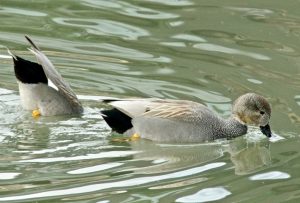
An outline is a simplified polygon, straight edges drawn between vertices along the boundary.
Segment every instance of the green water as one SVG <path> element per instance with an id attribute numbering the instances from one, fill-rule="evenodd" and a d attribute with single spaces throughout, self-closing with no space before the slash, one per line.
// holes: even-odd
<path id="1" fill-rule="evenodd" d="M 0 196 L 0 202 L 87 202 L 91 203 L 171 202 L 205 202 L 209 201 L 232 202 L 300 202 L 300 157 L 299 153 L 300 99 L 300 2 L 296 0 L 278 1 L 246 1 L 230 0 L 226 1 L 174 0 L 138 0 L 108 1 L 104 0 L 58 1 L 28 1 L 0 0 Z M 94 100 L 95 96 L 134 97 L 153 97 L 191 100 L 204 103 L 223 117 L 230 115 L 231 102 L 240 95 L 247 92 L 255 92 L 267 97 L 272 106 L 271 126 L 275 134 L 285 139 L 268 141 L 257 129 L 251 129 L 247 135 L 230 141 L 224 140 L 209 143 L 190 145 L 161 144 L 145 140 L 128 143 L 112 141 L 110 131 L 98 112 L 106 106 Z M 20 105 L 17 86 L 11 59 L 7 57 L 6 47 L 10 48 L 14 53 L 30 60 L 35 60 L 28 50 L 24 34 L 30 35 L 49 57 L 82 100 L 86 112 L 80 117 L 57 117 L 33 119 L 29 112 L 23 111 Z"/>

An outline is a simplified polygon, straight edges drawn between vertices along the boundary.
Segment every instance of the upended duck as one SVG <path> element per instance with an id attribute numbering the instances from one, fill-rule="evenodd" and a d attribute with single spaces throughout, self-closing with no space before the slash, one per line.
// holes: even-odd
<path id="1" fill-rule="evenodd" d="M 35 116 L 49 116 L 71 114 L 79 114 L 83 112 L 83 108 L 80 102 L 68 83 L 67 84 L 51 62 L 40 50 L 27 35 L 25 37 L 32 46 L 30 50 L 36 57 L 39 64 L 23 59 L 20 57 L 15 55 L 8 50 L 9 54 L 13 57 L 15 75 L 18 82 L 20 98 L 22 107 L 26 110 L 31 110 Z"/>
<path id="2" fill-rule="evenodd" d="M 167 142 L 188 143 L 208 141 L 223 138 L 233 138 L 247 134 L 247 125 L 252 125 L 260 127 L 261 132 L 268 137 L 272 136 L 269 122 L 271 114 L 271 108 L 269 103 L 264 97 L 254 93 L 248 93 L 237 98 L 233 104 L 232 110 L 232 114 L 228 119 L 221 118 L 204 105 L 195 102 L 183 100 L 157 99 L 153 98 L 143 99 L 104 99 L 103 102 L 109 104 L 112 108 L 101 111 L 103 118 L 112 129 L 112 131 L 129 136 L 132 135 L 137 135 L 142 138 L 160 142 Z M 77 114 L 83 111 L 82 106 L 75 94 L 67 83 L 66 83 L 50 61 L 32 41 L 29 37 L 26 37 L 32 47 L 30 50 L 36 57 L 39 63 L 30 62 L 10 53 L 13 57 L 15 73 L 18 80 L 21 99 L 24 109 L 38 111 L 41 115 L 48 116 L 63 114 Z M 58 88 L 52 88 L 49 84 L 53 83 Z"/>

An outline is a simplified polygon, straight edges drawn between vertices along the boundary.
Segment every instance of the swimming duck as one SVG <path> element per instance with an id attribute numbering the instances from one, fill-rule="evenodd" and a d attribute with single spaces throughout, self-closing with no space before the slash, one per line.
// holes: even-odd
<path id="1" fill-rule="evenodd" d="M 268 137 L 272 136 L 269 122 L 271 114 L 271 107 L 267 100 L 263 97 L 254 93 L 248 93 L 237 98 L 232 107 L 232 115 L 226 119 L 221 118 L 205 106 L 199 103 L 183 100 L 155 99 L 156 98 L 142 99 L 117 99 L 113 98 L 103 99 L 102 101 L 108 103 L 113 108 L 101 111 L 103 118 L 112 129 L 114 131 L 121 134 L 132 135 L 133 139 L 138 137 L 160 142 L 177 142 L 181 143 L 209 141 L 220 138 L 233 138 L 246 134 L 248 125 L 259 126 L 262 133 Z M 26 38 L 32 47 L 30 50 L 36 57 L 39 64 L 21 58 L 9 52 L 13 58 L 15 74 L 18 81 L 22 106 L 28 110 L 33 110 L 33 115 L 42 115 L 47 116 L 67 114 L 77 114 L 83 111 L 82 106 L 74 92 L 57 71 L 50 61 L 33 42 L 27 35 Z"/>
<path id="2" fill-rule="evenodd" d="M 47 57 L 42 52 L 27 35 L 25 37 L 32 47 L 29 50 L 34 54 L 37 59 L 38 63 L 35 63 L 24 59 L 12 53 L 8 50 L 9 54 L 13 57 L 15 75 L 17 79 L 22 107 L 26 110 L 31 110 L 34 117 L 41 115 L 44 116 L 49 116 L 71 114 L 78 114 L 83 112 L 83 108 L 76 95 L 68 84 L 64 80 Z"/>
<path id="3" fill-rule="evenodd" d="M 254 93 L 248 93 L 237 98 L 233 104 L 232 111 L 232 115 L 226 119 L 221 118 L 205 106 L 196 102 L 181 100 L 149 99 L 109 100 L 105 101 L 113 108 L 102 111 L 103 117 L 112 130 L 120 134 L 140 136 L 142 138 L 160 142 L 189 143 L 209 141 L 221 138 L 225 138 L 229 139 L 241 136 L 247 133 L 247 125 L 259 126 L 262 133 L 268 137 L 272 136 L 269 122 L 271 114 L 271 108 L 269 103 L 264 97 Z"/>

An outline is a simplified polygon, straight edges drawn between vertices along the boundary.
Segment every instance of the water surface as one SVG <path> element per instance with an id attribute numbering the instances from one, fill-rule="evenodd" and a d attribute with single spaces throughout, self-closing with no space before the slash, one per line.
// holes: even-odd
<path id="1" fill-rule="evenodd" d="M 136 1 L 129 0 L 117 1 L 92 0 L 72 1 L 14 1 L 2 0 L 0 4 L 0 157 L 0 202 L 96 202 L 100 203 L 115 202 L 207 202 L 211 201 L 228 202 L 296 202 L 300 200 L 299 174 L 300 158 L 299 152 L 300 102 L 299 80 L 300 60 L 300 25 L 299 2 L 291 0 L 285 1 L 259 1 L 243 2 L 234 0 L 226 1 L 159 0 Z M 189 145 L 162 144 L 144 140 L 133 142 L 117 142 L 100 115 L 100 110 L 108 107 L 96 101 L 98 96 L 127 97 L 151 97 L 192 100 L 203 103 L 223 117 L 229 116 L 231 105 L 235 98 L 247 92 L 255 92 L 268 98 L 272 106 L 271 126 L 274 132 L 283 139 L 276 138 L 268 141 L 255 127 L 245 136 L 232 140 L 220 140 L 215 142 Z M 6 47 L 26 59 L 35 60 L 28 50 L 24 34 L 31 36 L 52 61 L 82 100 L 85 110 L 83 115 L 77 117 L 63 116 L 33 119 L 29 112 L 23 111 L 21 107 L 11 59 L 7 55 Z"/>

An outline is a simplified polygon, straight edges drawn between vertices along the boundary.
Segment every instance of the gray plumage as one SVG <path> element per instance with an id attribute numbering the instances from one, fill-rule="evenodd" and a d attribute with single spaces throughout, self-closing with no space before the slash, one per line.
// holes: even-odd
<path id="1" fill-rule="evenodd" d="M 40 51 L 40 50 L 27 35 L 25 37 L 31 45 L 32 47 L 33 48 L 29 49 L 36 57 L 39 64 L 42 65 L 44 71 L 47 77 L 58 89 L 59 94 L 69 103 L 70 109 L 71 110 L 69 114 L 76 113 L 82 113 L 83 109 L 81 104 L 76 95 L 71 88 L 68 83 L 65 82 L 65 81 L 59 73 L 51 62 L 46 56 L 45 54 Z"/>
<path id="2" fill-rule="evenodd" d="M 33 42 L 28 36 L 25 36 L 28 41 L 32 47 L 29 50 L 35 55 L 38 62 L 42 67 L 43 71 L 46 76 L 48 80 L 48 84 L 39 82 L 30 83 L 25 83 L 19 80 L 18 81 L 19 89 L 21 100 L 22 107 L 26 110 L 38 110 L 42 116 L 49 116 L 69 114 L 78 114 L 83 112 L 83 108 L 75 93 L 73 91 L 69 85 L 62 77 L 51 62 L 47 57 Z M 14 58 L 15 67 L 17 62 L 19 66 L 28 66 L 26 70 L 30 69 L 33 70 L 31 66 L 34 62 L 28 63 L 18 63 L 21 58 L 16 56 L 9 51 L 9 54 Z M 41 72 L 31 72 L 26 74 L 32 78 L 41 76 L 35 75 Z M 18 67 L 19 69 L 26 67 Z"/>
<path id="3" fill-rule="evenodd" d="M 128 116 L 132 119 L 131 122 L 133 127 L 126 132 L 127 135 L 137 133 L 143 138 L 161 142 L 175 142 L 183 143 L 200 142 L 212 140 L 220 138 L 232 138 L 247 134 L 247 125 L 263 126 L 267 126 L 270 118 L 271 110 L 269 103 L 261 96 L 253 93 L 248 93 L 238 98 L 234 103 L 232 110 L 232 114 L 228 119 L 224 119 L 218 116 L 204 105 L 195 102 L 182 100 L 143 99 L 137 99 L 113 101 L 109 103 L 112 106 Z"/>

